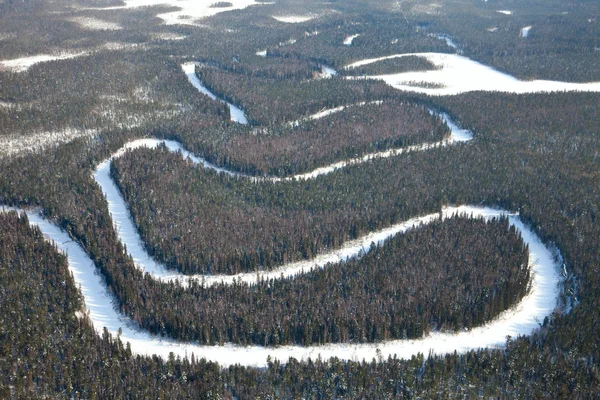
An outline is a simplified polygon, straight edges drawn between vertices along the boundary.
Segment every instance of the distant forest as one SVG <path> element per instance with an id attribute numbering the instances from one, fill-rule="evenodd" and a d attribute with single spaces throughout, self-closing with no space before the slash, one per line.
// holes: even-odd
<path id="1" fill-rule="evenodd" d="M 72 54 L 73 58 L 36 64 L 21 72 L 0 66 L 0 204 L 34 209 L 66 231 L 89 255 L 113 297 L 115 308 L 151 334 L 212 344 L 229 342 L 259 345 L 378 342 L 391 338 L 416 338 L 433 330 L 453 331 L 480 325 L 516 303 L 526 294 L 529 275 L 526 247 L 504 218 L 490 222 L 456 217 L 396 236 L 359 258 L 292 279 L 206 288 L 157 281 L 137 268 L 116 234 L 106 199 L 91 175 L 95 167 L 130 140 L 148 137 L 171 139 L 219 166 L 255 176 L 288 176 L 368 153 L 438 141 L 448 136 L 448 128 L 428 111 L 446 112 L 461 126 L 474 132 L 474 141 L 350 165 L 311 181 L 261 182 L 222 176 L 194 165 L 163 148 L 133 150 L 114 162 L 111 172 L 123 194 L 148 251 L 170 268 L 184 273 L 270 270 L 291 260 L 305 260 L 369 232 L 415 216 L 439 212 L 444 205 L 472 204 L 514 211 L 556 253 L 562 276 L 558 308 L 527 337 L 507 337 L 506 347 L 442 355 L 420 354 L 405 360 L 394 357 L 351 361 L 335 359 L 269 360 L 266 369 L 219 365 L 202 359 L 135 355 L 115 334 L 95 332 L 65 258 L 17 213 L 0 212 L 0 398 L 434 398 L 600 398 L 600 188 L 600 93 L 514 94 L 479 92 L 437 97 L 400 92 L 379 81 L 345 79 L 348 75 L 379 74 L 432 68 L 422 58 L 404 57 L 345 71 L 344 66 L 363 59 L 418 52 L 456 52 L 519 78 L 582 82 L 600 81 L 600 9 L 596 1 L 443 1 L 432 4 L 411 1 L 325 2 L 280 0 L 277 4 L 258 5 L 185 24 L 166 25 L 158 15 L 175 9 L 171 5 L 94 11 L 88 8 L 122 6 L 120 0 L 0 1 L 0 60 L 47 54 Z M 180 67 L 186 62 L 198 62 L 197 75 L 212 92 L 244 109 L 250 119 L 248 127 L 230 121 L 229 108 L 194 89 Z M 311 15 L 314 19 L 292 25 L 272 18 L 283 15 Z M 80 24 L 81 19 L 112 23 L 97 30 Z M 345 109 L 314 120 L 309 116 L 338 106 Z M 323 65 L 337 70 L 338 76 L 322 78 Z M 438 35 L 450 36 L 459 49 L 450 48 Z M 519 33 L 524 26 L 533 26 L 525 39 Z M 342 44 L 347 36 L 357 34 L 351 45 Z"/>

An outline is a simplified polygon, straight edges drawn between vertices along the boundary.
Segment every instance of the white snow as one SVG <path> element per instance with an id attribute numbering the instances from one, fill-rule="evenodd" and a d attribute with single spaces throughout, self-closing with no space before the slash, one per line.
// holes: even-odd
<path id="1" fill-rule="evenodd" d="M 343 44 L 348 46 L 352 45 L 354 39 L 361 35 L 359 34 L 356 34 L 348 36 L 344 39 Z"/>
<path id="2" fill-rule="evenodd" d="M 490 32 L 495 32 L 499 29 L 496 27 L 491 27 L 493 28 L 488 28 L 487 31 Z"/>
<path id="3" fill-rule="evenodd" d="M 85 29 L 92 30 L 119 30 L 123 29 L 122 26 L 117 23 L 103 20 L 91 17 L 76 17 L 69 20 L 76 23 L 81 27 Z"/>
<path id="4" fill-rule="evenodd" d="M 254 0 L 226 0 L 233 5 L 226 7 L 211 7 L 217 0 L 213 1 L 183 0 L 125 0 L 125 6 L 120 6 L 100 8 L 86 8 L 94 10 L 111 10 L 131 8 L 158 6 L 171 6 L 179 8 L 179 10 L 156 15 L 160 18 L 164 20 L 165 24 L 170 25 L 177 24 L 196 25 L 196 20 L 203 18 L 212 16 L 222 12 L 243 9 L 253 5 L 264 5 L 273 3 L 262 2 L 258 2 Z"/>
<path id="5" fill-rule="evenodd" d="M 255 54 L 258 56 L 262 57 L 266 57 L 267 55 L 267 50 L 265 49 L 266 50 L 257 51 Z"/>
<path id="6" fill-rule="evenodd" d="M 520 37 L 527 38 L 532 27 L 533 26 L 525 26 L 527 27 L 523 27 L 520 32 Z"/>
<path id="7" fill-rule="evenodd" d="M 31 225 L 40 227 L 47 240 L 53 241 L 61 251 L 67 254 L 70 270 L 85 299 L 86 308 L 97 332 L 101 333 L 104 327 L 115 336 L 121 331 L 120 339 L 125 343 L 129 342 L 134 353 L 149 356 L 155 354 L 167 359 L 171 352 L 180 357 L 192 356 L 218 362 L 223 367 L 235 364 L 262 367 L 266 367 L 268 356 L 286 363 L 290 356 L 300 360 L 336 357 L 345 360 L 370 360 L 380 356 L 384 358 L 395 355 L 400 358 L 408 358 L 417 354 L 446 354 L 456 351 L 461 353 L 474 349 L 505 346 L 506 338 L 530 334 L 556 307 L 560 279 L 558 266 L 554 261 L 553 255 L 530 229 L 524 226 L 517 215 L 494 209 L 472 206 L 448 207 L 442 211 L 444 218 L 456 213 L 491 219 L 506 214 L 511 224 L 521 233 L 524 241 L 529 246 L 529 266 L 531 270 L 531 289 L 521 302 L 484 326 L 457 333 L 433 333 L 420 339 L 410 340 L 398 340 L 369 344 L 335 344 L 308 346 L 287 345 L 274 348 L 257 346 L 244 347 L 232 344 L 209 346 L 158 338 L 133 326 L 130 320 L 117 312 L 113 306 L 113 298 L 108 292 L 92 261 L 82 248 L 58 227 L 42 218 L 38 212 L 28 210 L 27 214 Z M 398 228 L 398 233 L 412 227 L 411 222 L 427 223 L 439 217 L 437 213 L 409 221 L 402 228 Z M 381 240 L 382 234 L 372 240 Z M 0 207 L 4 212 L 10 209 Z"/>
<path id="8" fill-rule="evenodd" d="M 14 72 L 23 72 L 30 68 L 34 64 L 56 60 L 61 60 L 73 58 L 81 56 L 87 54 L 86 52 L 81 52 L 77 53 L 65 53 L 53 55 L 49 54 L 45 54 L 14 59 L 10 60 L 6 60 L 0 61 L 0 70 L 5 69 L 10 70 Z"/>
<path id="9" fill-rule="evenodd" d="M 500 13 L 506 15 L 512 15 L 513 13 L 513 11 L 505 10 L 498 10 L 495 12 Z"/>
<path id="10" fill-rule="evenodd" d="M 321 71 L 320 78 L 330 78 L 337 75 L 338 74 L 336 70 L 330 67 L 325 65 L 321 65 Z"/>
<path id="11" fill-rule="evenodd" d="M 454 49 L 459 50 L 459 48 L 457 44 L 453 39 L 446 35 L 440 34 L 431 34 L 431 36 L 441 40 L 444 40 L 448 46 Z"/>
<path id="12" fill-rule="evenodd" d="M 231 121 L 236 122 L 242 124 L 249 124 L 245 114 L 243 110 L 232 104 L 222 99 L 218 98 L 204 86 L 198 78 L 195 73 L 195 68 L 196 64 L 192 62 L 188 62 L 181 65 L 182 69 L 186 75 L 191 84 L 198 90 L 202 93 L 210 97 L 211 99 L 225 103 L 229 107 L 230 113 L 230 117 Z"/>
<path id="13" fill-rule="evenodd" d="M 286 23 L 300 23 L 308 21 L 315 18 L 317 16 L 311 15 L 286 15 L 284 16 L 271 16 L 278 21 Z"/>
<path id="14" fill-rule="evenodd" d="M 68 142 L 76 138 L 84 136 L 95 136 L 98 130 L 92 129 L 81 130 L 81 129 L 68 128 L 59 131 L 49 132 L 38 132 L 27 135 L 16 135 L 0 137 L 0 157 L 13 156 L 29 151 L 38 151 L 48 147 L 55 146 L 59 144 Z"/>
<path id="15" fill-rule="evenodd" d="M 454 95 L 466 92 L 479 90 L 515 93 L 529 93 L 563 91 L 600 92 L 600 82 L 582 83 L 575 83 L 543 80 L 523 81 L 463 56 L 455 54 L 431 53 L 413 53 L 411 54 L 399 54 L 359 61 L 348 65 L 346 69 L 368 64 L 387 59 L 410 56 L 417 56 L 426 58 L 439 68 L 435 70 L 406 72 L 394 74 L 362 77 L 347 77 L 347 79 L 380 79 L 396 89 L 433 95 Z M 432 85 L 432 87 L 422 87 L 413 83 L 420 82 Z"/>

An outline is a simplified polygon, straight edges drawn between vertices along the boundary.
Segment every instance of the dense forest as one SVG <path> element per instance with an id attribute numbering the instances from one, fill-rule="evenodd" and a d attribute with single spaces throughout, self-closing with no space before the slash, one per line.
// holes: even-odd
<path id="1" fill-rule="evenodd" d="M 389 337 L 419 336 L 422 331 L 476 326 L 518 301 L 527 285 L 521 241 L 506 228 L 504 219 L 477 229 L 481 221 L 455 219 L 401 236 L 357 259 L 293 280 L 277 280 L 250 286 L 204 288 L 157 281 L 137 269 L 117 235 L 103 194 L 90 175 L 96 165 L 130 140 L 149 136 L 179 140 L 188 149 L 220 165 L 251 174 L 289 175 L 358 154 L 437 139 L 448 133 L 427 109 L 445 111 L 476 137 L 468 144 L 410 153 L 351 166 L 309 182 L 258 183 L 219 176 L 162 149 L 133 151 L 114 163 L 114 171 L 149 248 L 175 270 L 207 271 L 207 260 L 196 260 L 192 240 L 203 245 L 212 258 L 209 271 L 265 269 L 292 259 L 307 258 L 361 234 L 410 217 L 436 212 L 445 204 L 481 204 L 515 211 L 561 257 L 563 280 L 558 308 L 529 337 L 507 338 L 506 347 L 439 356 L 423 353 L 406 360 L 380 357 L 369 360 L 269 360 L 267 368 L 223 367 L 203 360 L 150 357 L 131 354 L 127 345 L 106 331 L 97 334 L 82 309 L 82 297 L 67 270 L 66 259 L 19 215 L 0 213 L 0 376 L 0 398 L 373 398 L 488 397 L 511 398 L 599 398 L 600 322 L 599 313 L 600 95 L 592 93 L 511 94 L 475 92 L 445 98 L 400 93 L 379 82 L 320 78 L 321 67 L 330 65 L 341 74 L 387 73 L 429 67 L 409 56 L 346 71 L 342 67 L 360 59 L 403 53 L 456 51 L 435 35 L 452 37 L 464 55 L 524 79 L 598 81 L 600 14 L 597 2 L 445 0 L 432 5 L 416 1 L 322 2 L 285 0 L 220 14 L 191 24 L 167 25 L 158 15 L 178 9 L 170 5 L 96 11 L 89 7 L 123 5 L 119 0 L 0 1 L 0 62 L 40 54 L 81 54 L 65 60 L 38 63 L 20 73 L 0 63 L 0 204 L 36 208 L 65 231 L 86 250 L 114 298 L 115 307 L 139 327 L 157 335 L 259 344 L 379 341 Z M 221 296 L 238 306 L 240 315 L 256 325 L 290 310 L 270 297 L 277 292 L 284 297 L 296 293 L 294 306 L 312 310 L 310 315 L 290 315 L 311 327 L 304 335 L 266 323 L 260 336 L 243 330 L 226 333 L 233 316 L 224 314 L 207 337 L 191 324 Z M 445 257 L 454 272 L 455 257 L 475 255 L 498 261 L 496 272 L 465 267 L 463 275 L 429 276 L 426 268 L 393 269 L 414 262 Z M 199 61 L 198 75 L 213 92 L 247 110 L 251 127 L 230 123 L 228 108 L 196 91 L 181 70 L 182 63 Z M 421 327 L 385 322 L 392 315 L 372 312 L 384 300 L 401 307 L 394 312 L 416 313 L 405 296 L 418 295 L 425 309 Z M 327 319 L 360 302 L 373 320 L 328 325 Z M 318 120 L 302 120 L 314 113 L 340 105 L 348 108 Z M 313 15 L 305 22 L 289 24 L 272 16 Z M 207 238 L 199 222 L 224 225 Z M 403 278 L 420 291 L 414 295 L 400 288 Z M 356 139 L 352 128 L 378 126 Z M 390 266 L 372 261 L 376 256 L 389 257 Z M 399 297 L 368 297 L 384 290 Z M 472 279 L 471 298 L 462 289 Z M 266 306 L 247 312 L 255 300 Z M 357 34 L 351 45 L 342 44 L 346 37 Z M 496 293 L 484 303 L 480 293 Z M 453 247 L 459 239 L 458 253 L 444 251 Z M 532 25 L 526 38 L 519 32 Z M 257 157 L 243 154 L 248 147 Z M 286 155 L 286 146 L 298 150 Z"/>
<path id="2" fill-rule="evenodd" d="M 252 175 L 286 176 L 308 171 L 335 162 L 390 149 L 398 149 L 417 144 L 438 142 L 449 136 L 449 130 L 438 116 L 433 115 L 423 107 L 397 100 L 390 100 L 383 102 L 352 104 L 324 118 L 309 118 L 292 123 L 275 126 L 258 132 L 251 130 L 244 134 L 240 129 L 236 135 L 228 135 L 226 139 L 208 143 L 203 150 L 204 156 L 215 164 Z"/>

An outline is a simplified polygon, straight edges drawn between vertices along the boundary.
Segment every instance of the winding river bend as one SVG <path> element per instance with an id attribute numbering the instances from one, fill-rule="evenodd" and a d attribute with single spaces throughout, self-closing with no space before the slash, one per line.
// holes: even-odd
<path id="1" fill-rule="evenodd" d="M 105 286 L 92 261 L 81 247 L 55 225 L 44 219 L 36 211 L 27 211 L 30 223 L 40 228 L 48 240 L 52 240 L 68 257 L 69 267 L 85 299 L 86 308 L 97 332 L 102 332 L 105 326 L 114 336 L 121 330 L 121 340 L 129 342 L 133 353 L 166 357 L 172 352 L 179 356 L 191 356 L 218 362 L 223 366 L 235 364 L 264 367 L 269 357 L 286 362 L 289 357 L 299 359 L 336 357 L 346 360 L 359 360 L 393 356 L 408 358 L 417 354 L 463 352 L 479 348 L 504 346 L 507 336 L 528 335 L 556 308 L 560 278 L 555 255 L 544 245 L 536 234 L 522 223 L 517 215 L 503 210 L 474 206 L 446 207 L 442 213 L 443 219 L 456 213 L 489 219 L 507 215 L 510 223 L 520 232 L 529 249 L 529 266 L 532 272 L 529 292 L 517 305 L 503 313 L 486 325 L 458 333 L 432 333 L 420 339 L 410 340 L 395 340 L 378 343 L 352 344 L 347 343 L 309 346 L 290 345 L 277 347 L 241 346 L 230 344 L 211 346 L 180 342 L 156 337 L 148 332 L 136 328 L 127 317 L 117 312 L 113 306 L 114 299 Z M 109 209 L 120 238 L 134 259 L 137 267 L 162 280 L 178 280 L 184 284 L 191 279 L 203 278 L 207 286 L 216 282 L 233 282 L 234 276 L 186 276 L 169 271 L 149 257 L 144 248 L 124 201 L 108 173 L 111 161 L 129 149 L 144 146 L 156 146 L 162 142 L 173 151 L 181 151 L 181 155 L 223 173 L 239 175 L 210 164 L 184 150 L 178 142 L 144 139 L 129 143 L 97 167 L 93 176 L 107 198 Z M 419 225 L 428 223 L 440 217 L 440 212 L 415 218 L 386 228 L 345 244 L 342 248 L 323 254 L 312 260 L 285 265 L 276 270 L 262 274 L 263 278 L 284 276 L 291 277 L 324 266 L 329 262 L 341 261 L 369 250 L 370 242 L 379 242 Z M 364 157 L 337 163 L 294 178 L 310 179 L 346 166 L 379 157 L 389 157 L 402 153 L 407 149 L 371 154 Z M 452 130 L 452 135 L 443 142 L 415 146 L 411 151 L 424 151 L 433 147 L 469 141 L 473 137 L 469 132 L 458 128 L 447 116 L 443 116 Z M 238 275 L 234 278 L 250 283 L 257 279 L 256 273 Z M 274 181 L 281 178 L 263 178 Z"/>

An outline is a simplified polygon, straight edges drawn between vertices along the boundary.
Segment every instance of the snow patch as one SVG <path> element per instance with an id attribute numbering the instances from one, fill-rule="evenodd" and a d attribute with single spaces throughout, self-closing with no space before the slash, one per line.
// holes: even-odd
<path id="1" fill-rule="evenodd" d="M 520 37 L 525 38 L 527 38 L 529 35 L 530 29 L 531 31 L 532 26 L 525 26 L 527 27 L 523 27 L 520 32 Z"/>
<path id="2" fill-rule="evenodd" d="M 262 57 L 266 57 L 267 55 L 267 50 L 265 49 L 266 50 L 257 51 L 255 54 L 258 56 Z"/>
<path id="3" fill-rule="evenodd" d="M 385 75 L 358 77 L 346 77 L 346 79 L 377 79 L 382 80 L 396 89 L 433 95 L 454 95 L 477 90 L 516 93 L 531 93 L 565 91 L 600 92 L 600 82 L 582 83 L 575 83 L 545 80 L 523 81 L 463 56 L 455 54 L 433 53 L 410 53 L 408 54 L 399 54 L 359 61 L 348 65 L 344 68 L 348 69 L 377 62 L 383 60 L 401 57 L 412 56 L 424 57 L 436 65 L 437 69 L 428 71 L 416 71 Z M 420 85 L 413 85 L 416 81 Z"/>
<path id="4" fill-rule="evenodd" d="M 512 15 L 513 13 L 513 11 L 507 10 L 497 10 L 496 12 L 501 14 L 508 15 Z"/>
<path id="5" fill-rule="evenodd" d="M 300 23 L 308 21 L 313 19 L 317 16 L 313 15 L 287 15 L 285 16 L 272 16 L 275 20 L 286 23 Z"/>
<path id="6" fill-rule="evenodd" d="M 348 46 L 352 45 L 354 39 L 360 36 L 360 34 L 356 34 L 348 36 L 344 39 L 343 44 Z"/>
<path id="7" fill-rule="evenodd" d="M 69 59 L 89 54 L 85 52 L 80 52 L 78 53 L 64 53 L 53 55 L 45 54 L 9 60 L 0 61 L 0 70 L 5 69 L 15 72 L 23 72 L 29 69 L 33 65 L 38 63 L 59 60 Z"/>
<path id="8" fill-rule="evenodd" d="M 114 22 L 106 21 L 99 19 L 91 17 L 77 17 L 69 20 L 77 24 L 81 27 L 88 30 L 123 30 L 122 26 Z"/>
<path id="9" fill-rule="evenodd" d="M 211 99 L 225 103 L 229 108 L 231 121 L 236 122 L 242 124 L 249 124 L 245 114 L 241 109 L 230 103 L 224 100 L 218 98 L 204 86 L 198 78 L 195 73 L 195 69 L 196 63 L 189 62 L 181 65 L 182 69 L 186 75 L 191 84 L 198 90 L 202 93 L 210 97 Z"/>
<path id="10" fill-rule="evenodd" d="M 233 5 L 226 7 L 210 7 L 213 3 L 209 1 L 187 0 L 125 0 L 125 6 L 120 6 L 100 8 L 87 8 L 95 10 L 108 10 L 125 9 L 142 7 L 161 6 L 159 5 L 177 7 L 179 10 L 156 15 L 160 18 L 168 25 L 180 24 L 191 25 L 198 25 L 194 22 L 199 19 L 209 17 L 217 14 L 223 12 L 243 9 L 253 5 L 265 5 L 273 3 L 261 2 L 253 0 L 227 0 Z"/>

